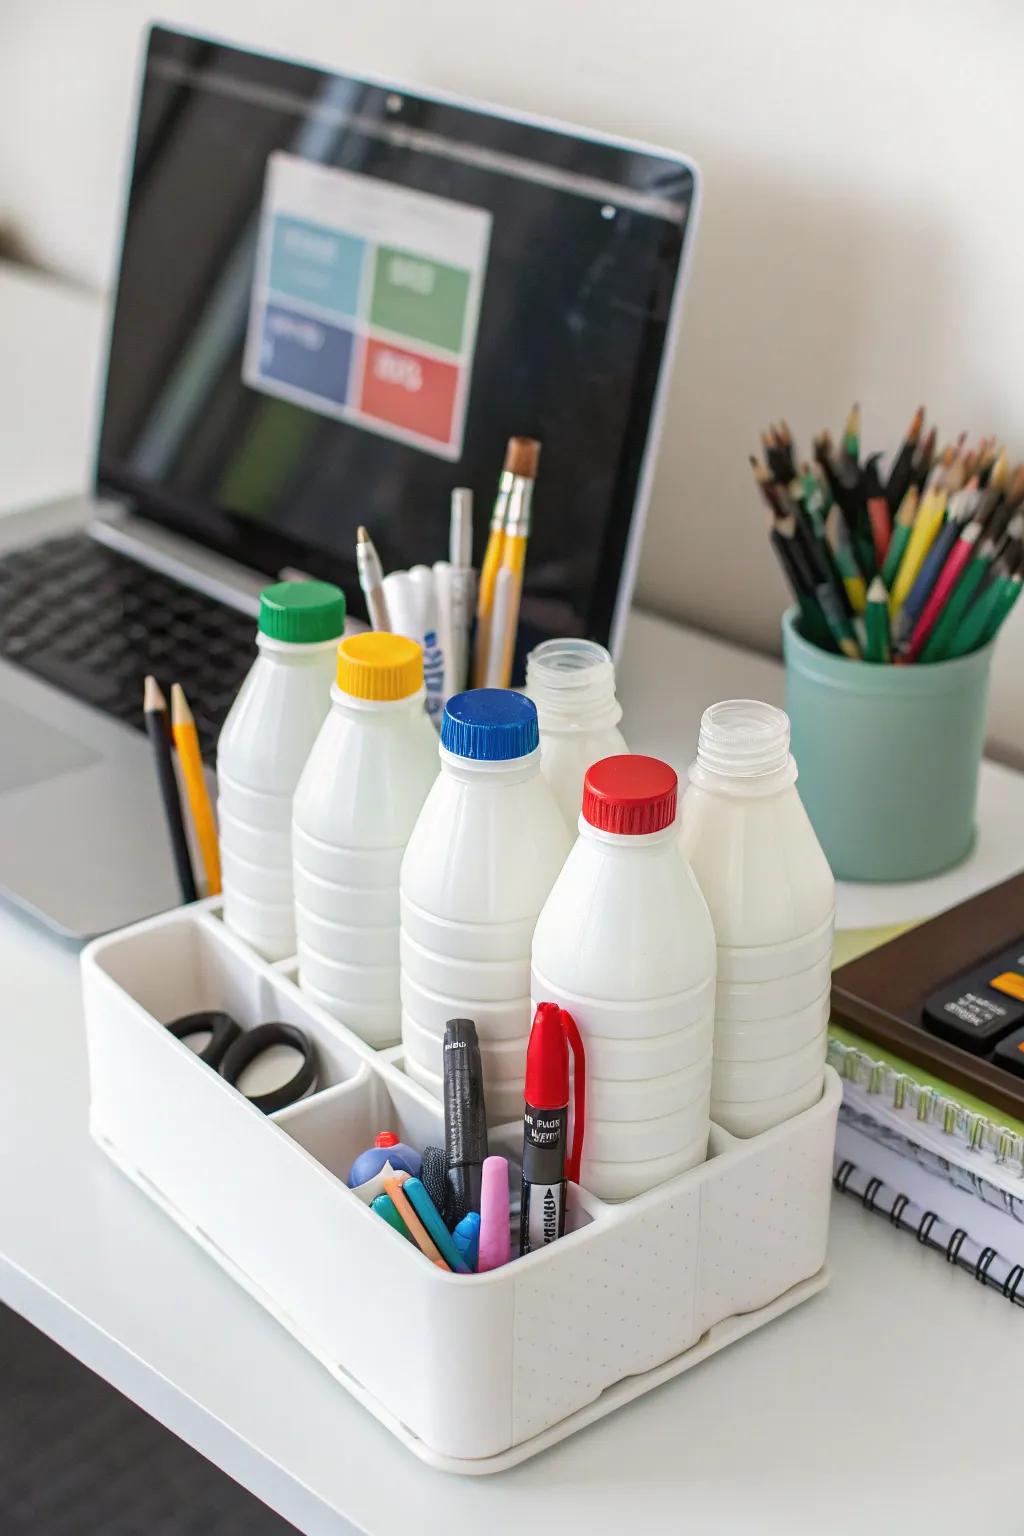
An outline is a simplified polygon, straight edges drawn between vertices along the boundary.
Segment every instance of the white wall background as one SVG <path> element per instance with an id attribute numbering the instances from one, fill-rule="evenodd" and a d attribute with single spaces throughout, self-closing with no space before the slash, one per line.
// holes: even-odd
<path id="1" fill-rule="evenodd" d="M 892 445 L 921 400 L 945 431 L 998 432 L 1024 458 L 1024 206 L 1019 183 L 1024 154 L 1024 5 L 1008 0 L 535 0 L 206 0 L 163 0 L 161 19 L 348 70 L 386 75 L 665 144 L 694 156 L 705 171 L 705 200 L 641 570 L 640 597 L 651 607 L 735 638 L 774 649 L 784 590 L 766 545 L 745 458 L 766 418 L 785 415 L 804 442 L 822 424 L 837 429 L 854 395 L 863 403 L 867 445 Z M 14 225 L 39 261 L 94 287 L 112 280 L 134 75 L 148 0 L 3 0 L 0 4 L 0 222 Z M 1024 601 L 1000 644 L 991 719 L 994 745 L 1024 758 Z"/>

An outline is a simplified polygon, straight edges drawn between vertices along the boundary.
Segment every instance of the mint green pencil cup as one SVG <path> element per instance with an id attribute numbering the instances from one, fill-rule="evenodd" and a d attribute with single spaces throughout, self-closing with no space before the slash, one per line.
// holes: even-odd
<path id="1" fill-rule="evenodd" d="M 925 878 L 952 867 L 966 857 L 974 842 L 978 773 L 983 750 L 992 644 L 962 657 L 929 665 L 891 666 L 851 660 L 816 647 L 800 634 L 798 609 L 785 613 L 782 623 L 786 678 L 786 701 L 801 798 L 837 879 L 887 883 Z"/>

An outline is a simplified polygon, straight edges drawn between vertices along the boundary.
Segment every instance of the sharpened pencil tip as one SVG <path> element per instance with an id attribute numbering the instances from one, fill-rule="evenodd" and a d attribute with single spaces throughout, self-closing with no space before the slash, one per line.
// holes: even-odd
<path id="1" fill-rule="evenodd" d="M 144 684 L 144 712 L 166 711 L 166 701 L 161 689 L 155 678 L 151 675 L 147 675 Z"/>
<path id="2" fill-rule="evenodd" d="M 888 593 L 881 576 L 876 575 L 872 580 L 868 589 L 867 596 L 868 602 L 884 604 L 888 604 Z"/>
<path id="3" fill-rule="evenodd" d="M 369 535 L 366 526 L 360 525 L 357 528 L 357 544 L 364 544 L 369 542 Z"/>
<path id="4" fill-rule="evenodd" d="M 171 714 L 172 726 L 194 724 L 194 718 L 182 686 L 177 682 L 172 685 L 171 694 Z"/>

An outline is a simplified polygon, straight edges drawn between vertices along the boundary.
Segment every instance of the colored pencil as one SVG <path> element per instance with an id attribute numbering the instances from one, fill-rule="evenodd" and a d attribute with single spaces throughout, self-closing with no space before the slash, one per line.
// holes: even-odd
<path id="1" fill-rule="evenodd" d="M 907 596 L 894 629 L 894 642 L 901 651 L 910 641 L 916 625 L 958 540 L 970 521 L 973 508 L 977 503 L 976 489 L 965 488 L 949 501 L 950 514 L 938 533 Z"/>
<path id="2" fill-rule="evenodd" d="M 888 595 L 881 576 L 875 575 L 868 590 L 864 621 L 866 640 L 864 654 L 865 660 L 874 663 L 888 663 L 891 659 L 891 650 L 888 605 Z"/>
<path id="3" fill-rule="evenodd" d="M 961 574 L 945 605 L 944 610 L 917 653 L 922 661 L 931 662 L 945 659 L 961 624 L 996 559 L 997 547 L 995 540 L 987 537 L 975 554 L 976 535 L 968 552 L 968 562 L 965 569 L 961 561 Z"/>
<path id="4" fill-rule="evenodd" d="M 917 513 L 919 501 L 919 493 L 916 485 L 912 484 L 905 494 L 898 510 L 893 526 L 885 562 L 881 571 L 883 582 L 889 591 L 904 554 Z"/>
<path id="5" fill-rule="evenodd" d="M 946 503 L 946 493 L 944 489 L 933 489 L 923 497 L 901 561 L 890 590 L 890 617 L 895 619 L 907 596 L 944 519 Z"/>
<path id="6" fill-rule="evenodd" d="M 999 609 L 1004 585 L 1011 575 L 1012 553 L 1008 551 L 1002 554 L 994 564 L 990 580 L 983 582 L 973 600 L 967 608 L 959 625 L 948 646 L 947 659 L 967 654 L 983 644 Z"/>
<path id="7" fill-rule="evenodd" d="M 917 409 L 891 468 L 885 489 L 885 494 L 890 513 L 894 517 L 912 482 L 915 456 L 924 422 L 925 413 L 923 405 Z"/>
<path id="8" fill-rule="evenodd" d="M 197 893 L 182 816 L 177 783 L 172 758 L 172 738 L 165 697 L 154 677 L 146 676 L 144 686 L 144 717 L 146 729 L 153 751 L 159 791 L 182 899 L 186 903 L 196 901 Z"/>
<path id="9" fill-rule="evenodd" d="M 972 522 L 960 534 L 953 545 L 915 624 L 909 642 L 908 659 L 913 662 L 921 655 L 931 634 L 936 633 L 940 654 L 944 654 L 958 627 L 960 620 L 976 591 L 977 581 L 964 588 L 962 604 L 958 607 L 953 601 L 960 591 L 961 581 L 981 533 L 980 525 Z M 943 629 L 939 629 L 940 617 L 948 606 L 950 610 Z"/>
<path id="10" fill-rule="evenodd" d="M 845 424 L 842 442 L 842 450 L 845 457 L 855 465 L 859 461 L 860 445 L 860 408 L 856 402 L 851 408 Z"/>
<path id="11" fill-rule="evenodd" d="M 857 561 L 849 531 L 842 514 L 841 508 L 834 506 L 827 520 L 828 533 L 836 564 L 842 580 L 851 609 L 855 614 L 863 613 L 866 601 L 866 583 Z"/>
<path id="12" fill-rule="evenodd" d="M 173 738 L 187 794 L 192 820 L 206 875 L 206 893 L 209 897 L 221 893 L 221 877 L 217 828 L 205 778 L 198 736 L 193 715 L 181 684 L 173 683 L 171 693 L 171 721 Z"/>

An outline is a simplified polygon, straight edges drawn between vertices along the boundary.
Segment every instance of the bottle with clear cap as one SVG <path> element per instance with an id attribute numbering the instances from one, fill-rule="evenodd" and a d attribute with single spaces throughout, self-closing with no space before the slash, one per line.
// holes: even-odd
<path id="1" fill-rule="evenodd" d="M 526 1050 L 532 1017 L 530 1002 L 530 956 L 535 922 L 569 848 L 569 833 L 549 785 L 541 775 L 537 714 L 532 701 L 509 690 L 477 689 L 453 696 L 444 707 L 439 748 L 441 768 L 409 839 L 400 872 L 402 1040 L 407 1073 L 442 1098 L 442 1046 L 448 1019 L 472 1019 L 476 1026 L 482 1062 L 488 1124 L 522 1118 Z"/>
<path id="2" fill-rule="evenodd" d="M 422 649 L 414 640 L 382 632 L 369 632 L 345 638 L 337 648 L 336 677 L 328 713 L 307 760 L 294 797 L 292 834 L 296 932 L 300 987 L 374 1048 L 396 1044 L 400 1036 L 398 876 L 407 840 L 438 770 L 437 737 L 426 713 Z"/>
<path id="3" fill-rule="evenodd" d="M 292 798 L 307 757 L 328 711 L 337 645 L 345 625 L 345 598 L 339 587 L 321 581 L 295 581 L 272 584 L 261 593 L 257 640 L 258 654 L 221 729 L 217 751 L 218 813 L 225 923 L 269 961 L 293 955 L 295 943 L 293 904 L 291 836 Z"/>
<path id="4" fill-rule="evenodd" d="M 682 809 L 681 842 L 708 902 L 718 940 L 718 972 L 711 1118 L 738 1136 L 753 1136 L 810 1106 L 821 1096 L 827 1043 L 835 897 L 833 876 L 796 790 L 797 767 L 789 751 L 789 720 L 783 711 L 764 703 L 740 700 L 716 704 L 705 712 Z"/>
<path id="5" fill-rule="evenodd" d="M 612 1201 L 632 1198 L 704 1160 L 708 1148 L 715 988 L 715 936 L 705 900 L 680 847 L 676 823 L 677 775 L 669 765 L 650 757 L 625 754 L 604 759 L 587 769 L 578 837 L 537 921 L 532 953 L 532 994 L 535 1004 L 553 1001 L 572 1015 L 583 1038 L 587 1062 L 586 1107 L 580 1182 L 599 1197 Z"/>
<path id="6" fill-rule="evenodd" d="M 536 703 L 541 740 L 541 771 L 551 786 L 571 830 L 575 831 L 582 801 L 584 776 L 589 766 L 603 758 L 629 752 L 618 726 L 623 711 L 616 698 L 614 665 L 607 649 L 592 641 L 573 638 L 556 638 L 544 642 L 527 655 L 526 692 Z"/>

